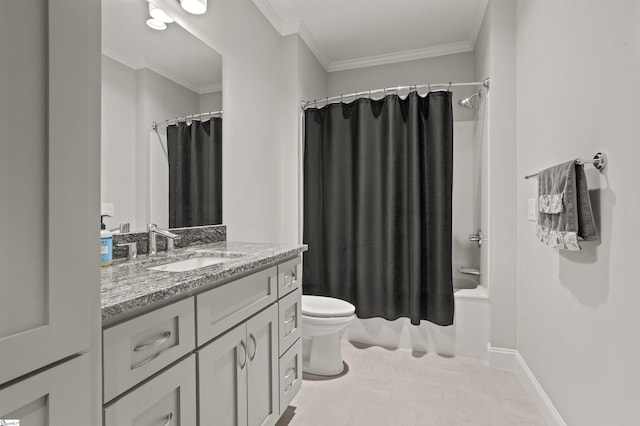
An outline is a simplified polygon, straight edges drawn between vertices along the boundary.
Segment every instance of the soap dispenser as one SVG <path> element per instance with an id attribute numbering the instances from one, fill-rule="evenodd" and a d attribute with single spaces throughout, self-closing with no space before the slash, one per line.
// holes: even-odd
<path id="1" fill-rule="evenodd" d="M 103 221 L 104 217 L 109 215 L 101 215 L 101 227 L 100 236 L 101 240 L 100 253 L 100 263 L 101 267 L 105 267 L 111 265 L 113 261 L 113 243 L 112 234 L 106 227 Z"/>

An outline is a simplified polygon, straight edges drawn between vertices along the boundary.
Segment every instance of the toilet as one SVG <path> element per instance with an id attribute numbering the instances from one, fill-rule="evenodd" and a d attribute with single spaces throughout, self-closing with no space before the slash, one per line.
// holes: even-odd
<path id="1" fill-rule="evenodd" d="M 303 295 L 301 304 L 302 316 L 303 372 L 325 376 L 333 376 L 341 374 L 344 370 L 341 351 L 340 339 L 346 328 L 356 317 L 354 305 L 345 301 L 330 297 Z"/>

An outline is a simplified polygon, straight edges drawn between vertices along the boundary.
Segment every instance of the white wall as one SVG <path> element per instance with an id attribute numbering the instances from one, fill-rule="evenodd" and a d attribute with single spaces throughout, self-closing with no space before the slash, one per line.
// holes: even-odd
<path id="1" fill-rule="evenodd" d="M 487 239 L 483 244 L 481 258 L 482 282 L 488 285 L 491 302 L 491 343 L 492 347 L 516 349 L 516 239 L 516 200 L 516 88 L 515 75 L 516 3 L 511 0 L 492 0 L 487 8 L 475 52 L 476 78 L 491 77 L 491 86 L 485 104 L 479 111 L 481 119 L 477 121 L 481 127 L 476 130 L 476 140 L 481 139 L 480 150 L 476 155 L 481 185 L 481 225 Z"/>
<path id="2" fill-rule="evenodd" d="M 103 55 L 102 61 L 101 186 L 102 203 L 115 203 L 115 214 L 113 218 L 104 218 L 108 228 L 115 228 L 121 223 L 130 223 L 132 232 L 146 229 L 146 223 L 153 222 L 162 227 L 168 227 L 168 162 L 163 146 L 166 150 L 166 127 L 162 126 L 158 129 L 162 146 L 156 133 L 151 130 L 151 123 L 199 112 L 201 98 L 198 94 L 148 69 L 134 70 Z"/>
<path id="3" fill-rule="evenodd" d="M 302 163 L 301 123 L 302 113 L 299 103 L 304 100 L 326 97 L 327 89 L 327 73 L 301 38 L 296 34 L 283 38 L 282 51 L 282 91 L 284 113 L 282 117 L 283 145 L 283 153 L 287 159 L 282 165 L 282 195 L 283 209 L 281 217 L 281 226 L 282 232 L 280 240 L 287 242 L 302 242 L 302 189 L 301 185 Z"/>
<path id="4" fill-rule="evenodd" d="M 136 182 L 138 206 L 136 210 L 136 225 L 135 230 L 146 230 L 146 223 L 155 223 L 162 227 L 168 227 L 168 213 L 169 209 L 168 196 L 168 159 L 163 148 L 166 149 L 166 126 L 159 126 L 157 135 L 151 128 L 151 122 L 161 122 L 167 119 L 189 115 L 199 112 L 200 95 L 148 69 L 136 70 L 138 94 L 137 102 L 139 106 L 136 120 L 137 138 L 136 142 L 140 155 L 136 159 L 136 171 L 147 170 L 143 178 Z M 158 133 L 162 142 L 162 147 L 158 138 Z M 142 204 L 139 200 L 145 200 L 146 204 Z"/>
<path id="5" fill-rule="evenodd" d="M 105 218 L 105 223 L 108 228 L 115 228 L 121 223 L 132 222 L 135 217 L 135 165 L 136 92 L 136 79 L 134 70 L 122 64 L 102 55 L 101 112 L 101 199 L 103 203 L 115 203 L 115 215 L 111 218 Z"/>
<path id="6" fill-rule="evenodd" d="M 640 3 L 632 0 L 552 2 L 541 0 L 518 1 L 517 20 L 518 133 L 517 180 L 518 268 L 518 350 L 568 425 L 638 425 L 638 403 L 640 399 L 639 333 L 640 315 L 640 289 L 636 272 L 638 261 L 637 237 L 640 232 L 640 194 L 636 169 L 640 153 L 640 121 L 638 115 L 640 60 Z M 599 151 L 607 152 L 611 162 L 602 175 L 590 166 L 586 166 L 600 241 L 583 244 L 582 252 L 561 252 L 542 245 L 534 238 L 534 224 L 526 219 L 527 198 L 536 197 L 536 180 L 523 180 L 524 175 L 575 157 L 589 158 Z"/>
<path id="7" fill-rule="evenodd" d="M 218 111 L 222 110 L 222 91 L 218 91 L 214 92 L 206 93 L 200 95 L 199 112 L 209 112 Z"/>
<path id="8" fill-rule="evenodd" d="M 209 11 L 203 16 L 190 15 L 181 10 L 179 3 L 168 0 L 157 0 L 158 6 L 170 11 L 185 28 L 223 55 L 223 108 L 224 112 L 223 151 L 223 222 L 228 226 L 228 239 L 246 241 L 281 241 L 283 233 L 282 214 L 283 184 L 282 165 L 296 160 L 296 154 L 284 150 L 292 141 L 283 141 L 282 122 L 283 106 L 282 67 L 281 52 L 282 38 L 250 0 L 221 0 L 209 3 Z M 297 230 L 297 221 L 285 225 Z"/>

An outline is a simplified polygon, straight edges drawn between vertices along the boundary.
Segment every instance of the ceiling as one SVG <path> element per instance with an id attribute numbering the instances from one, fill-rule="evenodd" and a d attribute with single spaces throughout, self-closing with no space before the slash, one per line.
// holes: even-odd
<path id="1" fill-rule="evenodd" d="M 148 27 L 145 22 L 149 16 L 147 0 L 102 0 L 102 54 L 135 69 L 147 68 L 199 94 L 222 90 L 222 57 L 207 45 L 175 23 L 168 24 L 168 28 L 163 31 L 157 31 Z"/>
<path id="2" fill-rule="evenodd" d="M 299 34 L 327 71 L 335 71 L 472 51 L 480 28 L 488 0 L 252 0 L 281 35 Z"/>

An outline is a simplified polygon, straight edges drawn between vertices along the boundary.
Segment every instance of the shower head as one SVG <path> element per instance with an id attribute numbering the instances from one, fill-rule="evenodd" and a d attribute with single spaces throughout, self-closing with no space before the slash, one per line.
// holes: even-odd
<path id="1" fill-rule="evenodd" d="M 458 105 L 468 110 L 472 110 L 476 105 L 476 102 L 474 102 L 475 97 L 476 98 L 480 99 L 481 95 L 481 94 L 480 90 L 479 92 L 475 93 L 469 97 L 461 99 L 458 101 Z"/>

